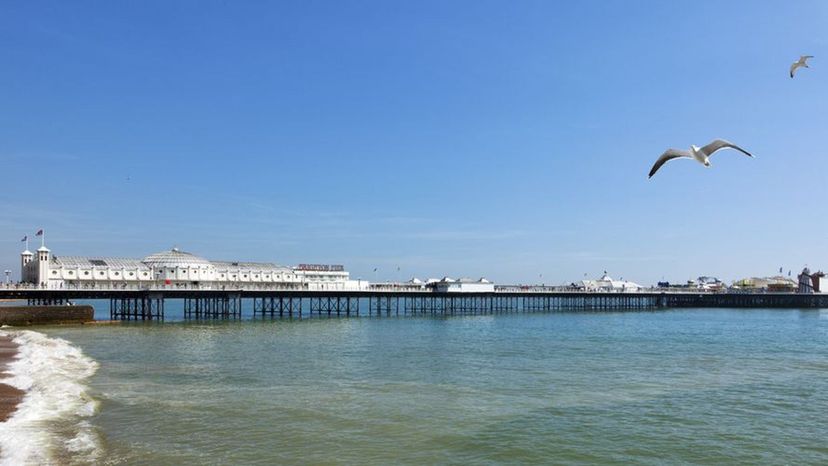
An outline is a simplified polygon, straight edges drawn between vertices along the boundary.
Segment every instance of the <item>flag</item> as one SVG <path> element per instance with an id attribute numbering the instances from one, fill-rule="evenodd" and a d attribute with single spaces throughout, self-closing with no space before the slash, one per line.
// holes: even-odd
<path id="1" fill-rule="evenodd" d="M 42 236 L 44 232 L 43 229 L 39 229 L 36 234 L 35 236 Z"/>
<path id="2" fill-rule="evenodd" d="M 373 270 L 374 272 L 378 272 L 376 271 L 379 269 L 375 268 Z"/>
<path id="3" fill-rule="evenodd" d="M 780 274 L 783 273 L 783 267 L 781 267 L 780 266 L 779 271 Z"/>
<path id="4" fill-rule="evenodd" d="M 28 236 L 27 235 L 25 236 L 21 239 L 21 242 L 26 242 L 28 240 Z"/>

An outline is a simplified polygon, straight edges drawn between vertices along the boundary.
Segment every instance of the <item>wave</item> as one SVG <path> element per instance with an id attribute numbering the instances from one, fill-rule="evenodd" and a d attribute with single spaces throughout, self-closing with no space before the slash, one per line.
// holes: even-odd
<path id="1" fill-rule="evenodd" d="M 98 364 L 67 341 L 59 338 L 51 338 L 41 333 L 25 330 L 2 330 L 0 335 L 11 337 L 19 346 L 17 359 L 10 363 L 7 369 L 8 376 L 0 382 L 10 385 L 26 392 L 15 413 L 6 422 L 0 423 L 0 465 L 70 463 L 92 463 L 99 459 L 101 454 L 101 438 L 87 419 L 98 411 L 98 402 L 89 395 L 84 382 L 98 370 Z"/>

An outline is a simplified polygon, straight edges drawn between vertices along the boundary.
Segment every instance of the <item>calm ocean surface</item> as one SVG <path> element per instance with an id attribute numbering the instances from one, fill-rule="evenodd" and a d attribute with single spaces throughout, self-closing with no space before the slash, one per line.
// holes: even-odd
<path id="1" fill-rule="evenodd" d="M 439 318 L 325 318 L 204 324 L 178 322 L 153 325 L 45 328 L 43 333 L 68 340 L 99 364 L 96 374 L 84 382 L 97 403 L 95 414 L 88 418 L 100 462 L 110 464 L 631 464 L 699 463 L 774 464 L 828 464 L 828 313 L 820 311 L 737 310 L 684 310 L 659 312 L 530 314 Z"/>

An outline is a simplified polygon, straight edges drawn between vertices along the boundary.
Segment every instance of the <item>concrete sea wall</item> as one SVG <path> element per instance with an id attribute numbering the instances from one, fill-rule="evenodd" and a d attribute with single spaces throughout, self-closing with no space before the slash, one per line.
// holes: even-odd
<path id="1" fill-rule="evenodd" d="M 73 305 L 71 306 L 4 306 L 0 307 L 0 325 L 24 326 L 29 325 L 58 324 L 76 324 L 90 322 L 94 321 L 94 310 L 92 306 L 88 305 Z"/>

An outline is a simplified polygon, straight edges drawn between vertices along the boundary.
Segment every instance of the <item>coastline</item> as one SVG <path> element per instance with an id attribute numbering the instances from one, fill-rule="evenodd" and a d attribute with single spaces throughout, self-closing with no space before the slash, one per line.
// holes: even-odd
<path id="1" fill-rule="evenodd" d="M 4 383 L 0 383 L 0 422 L 6 422 L 14 413 L 25 395 L 24 391 Z M 12 336 L 0 336 L 0 375 L 7 376 L 11 375 L 7 372 L 9 364 L 15 360 L 18 353 L 19 345 L 13 341 Z"/>
<path id="2" fill-rule="evenodd" d="M 88 418 L 97 412 L 98 402 L 87 394 L 87 386 L 83 383 L 96 372 L 98 364 L 68 341 L 31 330 L 15 329 L 11 331 L 0 331 L 0 374 L 6 375 L 0 382 L 0 464 L 63 464 L 67 458 L 83 464 L 95 464 L 101 452 L 99 438 Z"/>

